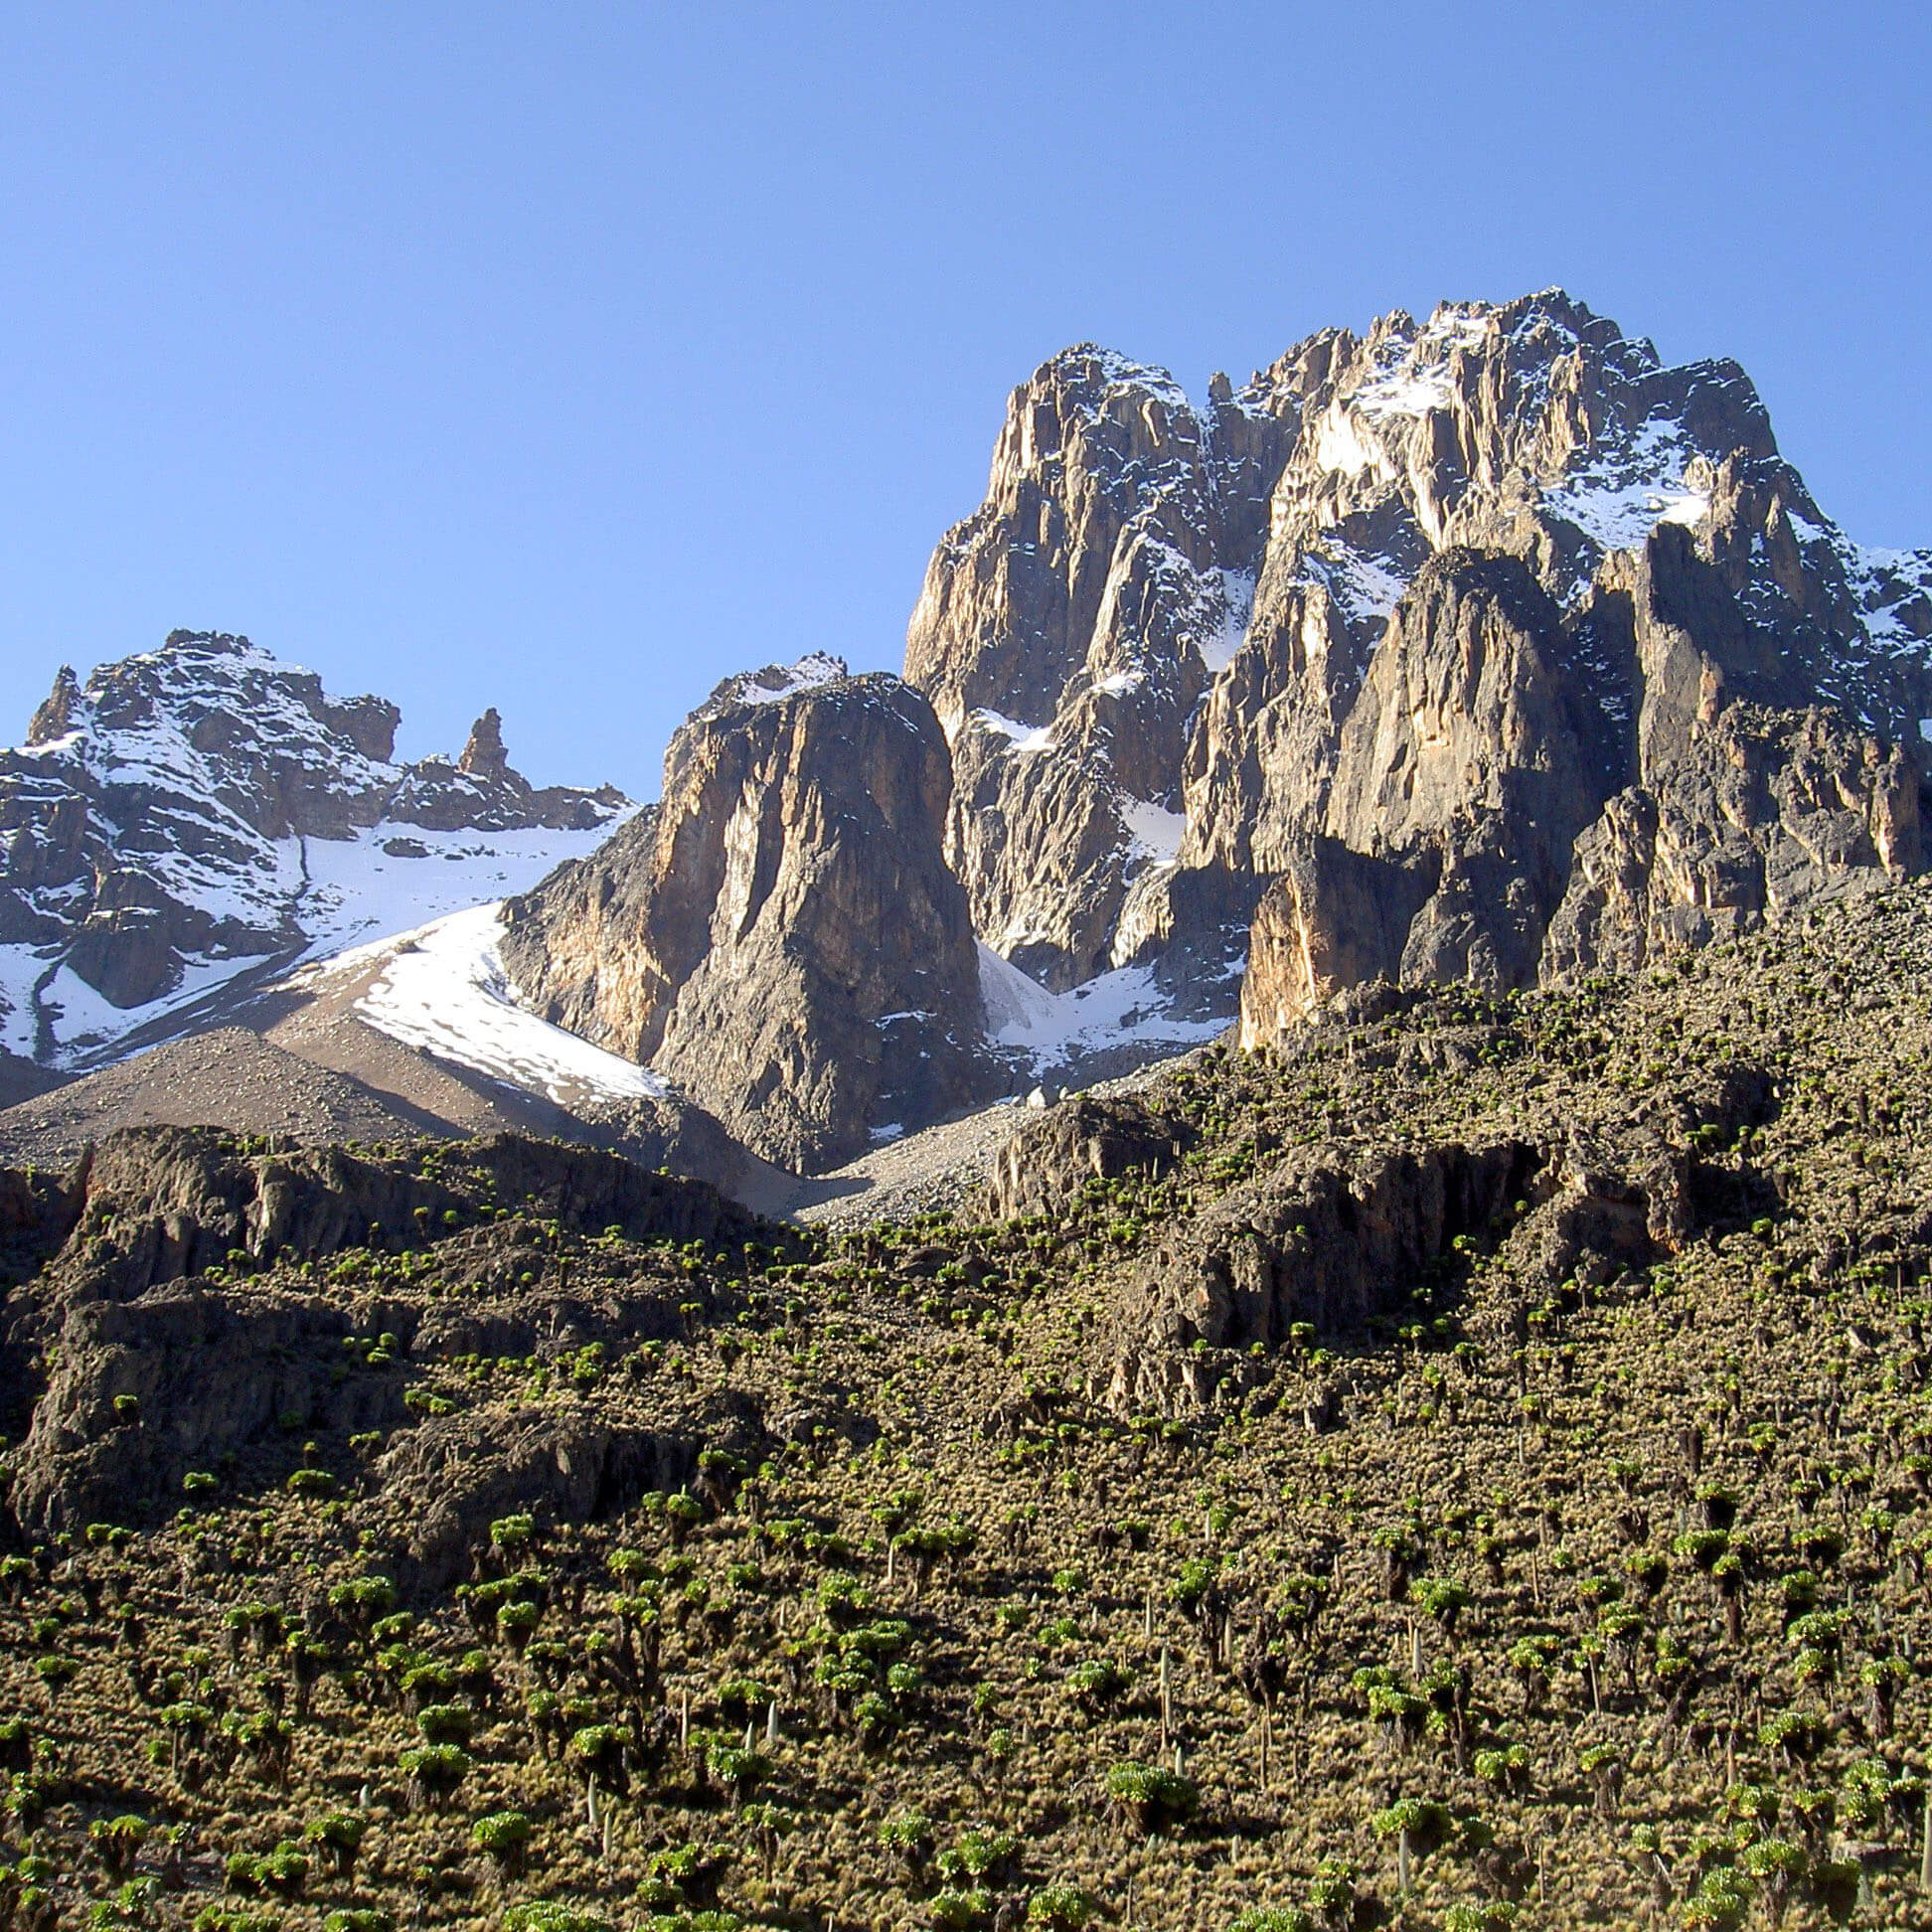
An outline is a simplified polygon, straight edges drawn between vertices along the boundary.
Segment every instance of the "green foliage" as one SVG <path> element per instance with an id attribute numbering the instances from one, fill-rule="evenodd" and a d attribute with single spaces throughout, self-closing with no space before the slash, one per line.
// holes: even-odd
<path id="1" fill-rule="evenodd" d="M 1443 1919 L 1443 1932 L 1506 1932 L 1518 1922 L 1518 1907 L 1509 1900 L 1491 1899 L 1475 1901 L 1460 1901 L 1450 1906 Z"/>
<path id="2" fill-rule="evenodd" d="M 989 1923 L 994 1903 L 992 1893 L 982 1886 L 965 1887 L 947 1886 L 934 1893 L 926 1907 L 929 1920 L 936 1932 L 970 1932 Z"/>
<path id="3" fill-rule="evenodd" d="M 505 1868 L 513 1869 L 520 1865 L 534 1831 L 533 1823 L 525 1813 L 517 1810 L 503 1810 L 482 1816 L 472 1823 L 469 1837 L 472 1845 Z"/>
<path id="4" fill-rule="evenodd" d="M 1156 1831 L 1181 1825 L 1193 1816 L 1199 1804 L 1199 1790 L 1191 1779 L 1164 1767 L 1122 1761 L 1108 1768 L 1105 1783 L 1107 1795 L 1143 1831 Z"/>
<path id="5" fill-rule="evenodd" d="M 502 1932 L 617 1932 L 611 1922 L 599 1914 L 563 1901 L 535 1900 L 511 1906 L 502 1914 Z"/>
<path id="6" fill-rule="evenodd" d="M 1035 1892 L 1028 1903 L 1026 1922 L 1029 1926 L 1043 1928 L 1043 1932 L 1081 1932 L 1096 1917 L 1097 1907 L 1091 1895 L 1078 1886 L 1067 1883 L 1051 1883 Z"/>

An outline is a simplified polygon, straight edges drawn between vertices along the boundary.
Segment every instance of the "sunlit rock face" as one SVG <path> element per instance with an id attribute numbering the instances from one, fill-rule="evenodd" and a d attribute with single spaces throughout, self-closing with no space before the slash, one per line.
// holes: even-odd
<path id="1" fill-rule="evenodd" d="M 728 682 L 673 736 L 661 804 L 620 831 L 598 854 L 565 869 L 509 907 L 502 952 L 524 995 L 553 1021 L 654 1068 L 713 1112 L 757 1153 L 796 1168 L 833 1166 L 882 1136 L 998 1090 L 980 1051 L 979 962 L 964 891 L 942 856 L 951 771 L 944 738 L 924 697 L 891 676 L 848 677 L 836 661 L 820 659 Z"/>
<path id="2" fill-rule="evenodd" d="M 1086 344 L 1058 355 L 1012 395 L 984 504 L 935 551 L 907 638 L 906 677 L 930 697 L 955 754 L 946 847 L 985 942 L 1055 990 L 1183 944 L 1193 963 L 1240 960 L 1247 915 L 1271 880 L 1245 1030 L 1256 1039 L 1336 975 L 1464 976 L 1513 984 L 1690 942 L 1834 888 L 1848 871 L 1914 871 L 1932 555 L 1861 550 L 1836 529 L 1777 450 L 1766 409 L 1735 364 L 1662 365 L 1652 347 L 1553 289 L 1502 305 L 1463 303 L 1313 336 L 1239 388 L 1217 377 L 1199 405 L 1166 374 Z M 1269 949 L 1293 931 L 1303 991 L 1290 992 Z"/>

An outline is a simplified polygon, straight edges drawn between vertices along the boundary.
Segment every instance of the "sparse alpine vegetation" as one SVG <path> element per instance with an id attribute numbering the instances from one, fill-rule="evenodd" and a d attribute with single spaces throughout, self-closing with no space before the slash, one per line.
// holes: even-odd
<path id="1" fill-rule="evenodd" d="M 1932 1926 L 1924 1887 L 1931 1520 L 1932 894 L 1913 885 L 1824 907 L 1740 942 L 1537 993 L 1357 991 L 1263 1053 L 1208 1047 L 1127 1100 L 1065 1102 L 1033 1117 L 977 1211 L 828 1233 L 756 1222 L 705 1189 L 544 1143 L 292 1149 L 166 1130 L 107 1144 L 86 1177 L 8 1177 L 6 1545 L 0 1553 L 0 1919 L 25 1929 L 365 1932 L 418 1925 L 569 1932 L 829 1927 L 1287 1929 Z"/>

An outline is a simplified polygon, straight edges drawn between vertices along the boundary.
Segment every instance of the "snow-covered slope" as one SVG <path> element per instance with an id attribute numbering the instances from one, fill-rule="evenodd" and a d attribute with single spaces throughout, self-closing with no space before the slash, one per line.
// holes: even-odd
<path id="1" fill-rule="evenodd" d="M 498 953 L 501 903 L 491 902 L 466 908 L 402 934 L 347 949 L 292 976 L 285 984 L 295 993 L 322 994 L 334 982 L 366 975 L 369 983 L 354 1001 L 354 1012 L 368 1027 L 398 1042 L 566 1106 L 590 1102 L 665 1098 L 671 1089 L 661 1077 L 541 1019 L 521 1006 Z"/>
<path id="2" fill-rule="evenodd" d="M 0 752 L 0 1049 L 56 1069 L 83 1067 L 205 1018 L 228 998 L 303 960 L 526 888 L 561 862 L 592 850 L 626 813 L 620 793 L 533 788 L 507 765 L 493 713 L 484 716 L 461 760 L 394 761 L 397 710 L 381 699 L 332 700 L 312 674 L 280 663 L 243 637 L 175 632 L 161 648 L 98 669 L 83 687 L 65 670 L 18 750 Z"/>

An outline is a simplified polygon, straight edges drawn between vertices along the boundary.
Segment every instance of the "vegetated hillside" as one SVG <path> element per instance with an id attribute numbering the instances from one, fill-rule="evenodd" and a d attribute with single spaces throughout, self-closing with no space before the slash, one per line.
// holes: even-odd
<path id="1" fill-rule="evenodd" d="M 1922 1888 L 1932 1454 L 1925 1303 L 1932 896 L 1911 886 L 1616 980 L 1514 996 L 1360 989 L 1266 1054 L 1208 1048 L 1137 1097 L 1048 1108 L 999 1164 L 978 1225 L 939 1216 L 834 1235 L 756 1223 L 704 1188 L 548 1143 L 295 1152 L 164 1129 L 117 1137 L 81 1176 L 8 1179 L 11 1489 L 21 1547 L 0 1563 L 8 1909 L 22 1926 L 991 1927 L 1541 1926 L 1932 1924 Z"/>

